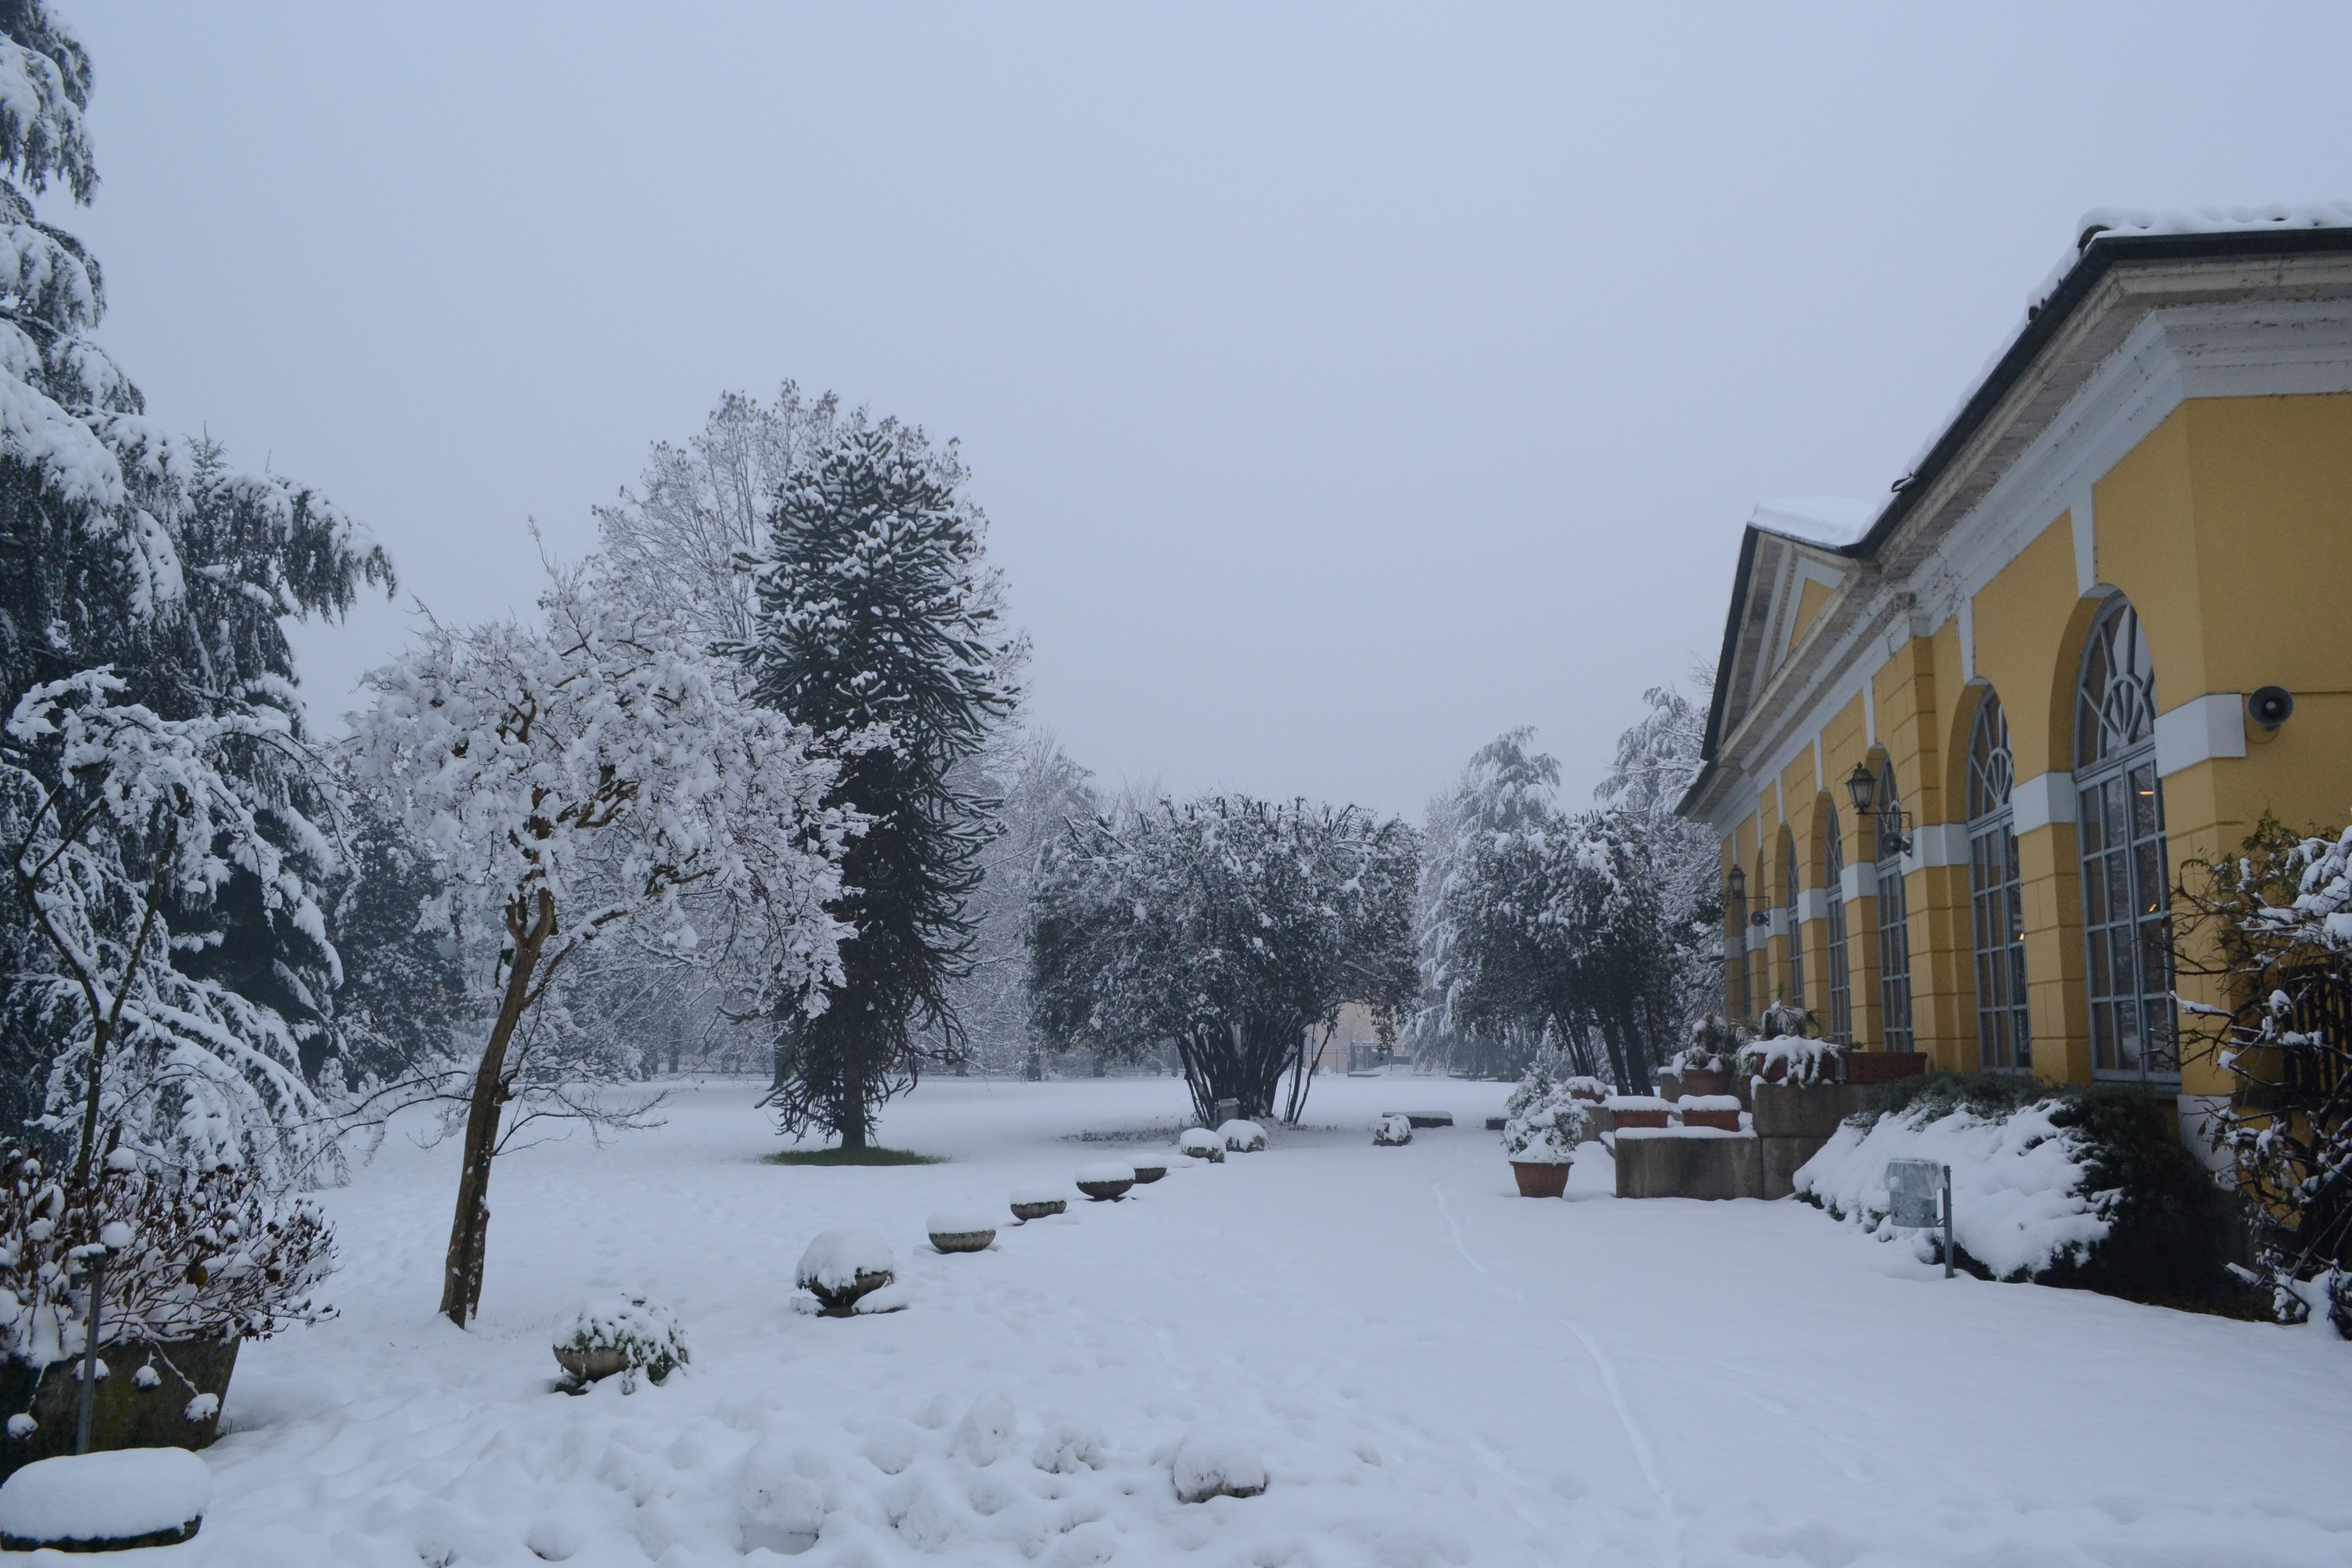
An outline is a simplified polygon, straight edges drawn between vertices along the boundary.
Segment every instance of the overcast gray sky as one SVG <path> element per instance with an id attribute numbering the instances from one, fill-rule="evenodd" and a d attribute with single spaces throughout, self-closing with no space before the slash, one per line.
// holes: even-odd
<path id="1" fill-rule="evenodd" d="M 60 0 L 94 56 L 98 202 L 66 219 L 98 252 L 111 303 L 102 339 L 161 417 L 320 487 L 377 531 L 414 594 L 447 619 L 528 608 L 541 575 L 527 516 L 567 555 L 592 546 L 590 507 L 635 479 L 652 440 L 689 437 L 723 389 L 770 395 L 785 377 L 961 438 L 1019 619 L 1034 635 L 1034 714 L 1104 777 L 1345 799 L 1411 815 L 1499 729 L 1533 722 L 1580 793 L 1651 686 L 1717 643 L 1740 522 L 1761 497 L 1882 493 L 2007 332 L 2085 206 L 2223 205 L 2352 195 L 2344 82 L 2352 5 L 1525 6 L 105 4 Z M 341 711 L 354 675 L 396 647 L 406 622 L 382 604 L 299 641 L 313 710 Z"/>

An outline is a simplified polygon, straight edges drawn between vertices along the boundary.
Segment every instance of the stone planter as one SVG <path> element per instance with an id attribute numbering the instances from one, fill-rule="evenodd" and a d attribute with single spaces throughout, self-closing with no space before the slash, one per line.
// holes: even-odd
<path id="1" fill-rule="evenodd" d="M 1857 1085 L 1874 1085 L 1922 1075 L 1927 1071 L 1927 1058 L 1924 1052 L 1853 1051 L 1843 1057 L 1844 1081 Z"/>
<path id="2" fill-rule="evenodd" d="M 1720 1200 L 1764 1196 L 1760 1141 L 1753 1134 L 1685 1129 L 1621 1132 L 1615 1146 L 1614 1170 L 1617 1196 L 1629 1199 L 1666 1197 Z"/>
<path id="3" fill-rule="evenodd" d="M 147 1447 L 57 1457 L 18 1468 L 0 1488 L 0 1548 L 11 1552 L 107 1552 L 177 1545 L 196 1537 L 211 1499 L 212 1479 L 203 1460 L 174 1447 Z"/>
<path id="4" fill-rule="evenodd" d="M 820 1303 L 820 1316 L 845 1317 L 856 1315 L 857 1302 L 866 1296 L 892 1283 L 896 1275 L 890 1271 L 858 1271 L 847 1286 L 829 1287 L 814 1281 L 803 1285 Z"/>
<path id="5" fill-rule="evenodd" d="M 1665 1109 L 1612 1109 L 1613 1131 L 1623 1131 L 1629 1129 L 1664 1129 L 1670 1125 L 1671 1111 Z"/>
<path id="6" fill-rule="evenodd" d="M 583 1352 L 558 1345 L 551 1352 L 561 1367 L 578 1384 L 585 1384 L 622 1372 L 628 1364 L 626 1352 L 619 1348 L 599 1347 Z"/>
<path id="7" fill-rule="evenodd" d="M 1134 1167 L 1134 1180 L 1139 1184 L 1149 1184 L 1160 1181 L 1166 1175 L 1168 1168 L 1164 1165 L 1151 1164 L 1139 1164 Z"/>
<path id="8" fill-rule="evenodd" d="M 1066 1209 L 1066 1200 L 1055 1199 L 1048 1201 L 1013 1202 L 1010 1208 L 1016 1220 L 1024 1223 L 1064 1213 Z"/>
<path id="9" fill-rule="evenodd" d="M 1740 1112 L 1737 1110 L 1705 1110 L 1686 1107 L 1681 1111 L 1682 1124 L 1687 1128 L 1707 1128 L 1727 1131 L 1737 1132 L 1740 1131 Z"/>
<path id="10" fill-rule="evenodd" d="M 935 1249 L 942 1253 L 968 1253 L 984 1250 L 993 1243 L 996 1232 L 992 1229 L 929 1233 L 929 1239 Z"/>
<path id="11" fill-rule="evenodd" d="M 231 1339 L 152 1342 L 122 1342 L 102 1345 L 100 1359 L 107 1373 L 97 1384 L 93 1403 L 92 1451 L 153 1447 L 204 1448 L 214 1440 L 240 1344 Z M 0 1410 L 29 1413 L 38 1425 L 28 1438 L 0 1438 L 0 1478 L 35 1460 L 74 1453 L 78 1420 L 79 1357 L 71 1363 L 53 1363 L 39 1372 L 13 1360 L 0 1361 Z"/>
<path id="12" fill-rule="evenodd" d="M 1511 1165 L 1520 1195 L 1534 1198 L 1562 1198 L 1571 1166 L 1570 1163 L 1534 1163 L 1513 1161 Z"/>

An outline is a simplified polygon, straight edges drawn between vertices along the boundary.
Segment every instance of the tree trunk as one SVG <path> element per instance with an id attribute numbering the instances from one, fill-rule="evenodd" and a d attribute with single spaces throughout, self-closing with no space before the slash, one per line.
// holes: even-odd
<path id="1" fill-rule="evenodd" d="M 507 987 L 473 1086 L 463 1146 L 458 1195 L 445 1264 L 445 1286 L 439 1310 L 462 1330 L 478 1310 L 485 1260 L 488 1212 L 487 1191 L 504 1105 L 510 1094 L 503 1075 L 504 1059 L 523 1012 L 541 952 L 555 925 L 552 897 L 543 889 L 538 892 L 528 929 L 510 913 L 507 925 L 515 944 Z"/>

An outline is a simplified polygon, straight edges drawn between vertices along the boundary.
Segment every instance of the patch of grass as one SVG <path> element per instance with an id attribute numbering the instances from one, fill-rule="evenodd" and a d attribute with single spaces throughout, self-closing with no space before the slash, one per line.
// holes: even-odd
<path id="1" fill-rule="evenodd" d="M 814 1150 L 783 1150 L 763 1157 L 763 1163 L 791 1166 L 908 1166 L 948 1163 L 948 1157 L 924 1154 L 912 1151 L 871 1146 L 853 1151 L 837 1147 Z"/>

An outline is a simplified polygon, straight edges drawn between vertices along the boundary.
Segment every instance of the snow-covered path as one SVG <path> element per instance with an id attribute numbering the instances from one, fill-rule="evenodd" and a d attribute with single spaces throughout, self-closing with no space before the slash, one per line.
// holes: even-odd
<path id="1" fill-rule="evenodd" d="M 499 1163 L 483 1318 L 464 1335 L 433 1315 L 456 1156 L 395 1142 L 331 1203 L 341 1230 L 341 1321 L 246 1350 L 228 1404 L 213 1515 L 177 1563 L 634 1564 L 959 1563 L 1286 1563 L 2352 1564 L 2352 1503 L 2340 1489 L 2352 1349 L 2318 1335 L 2172 1313 L 2076 1293 L 1954 1280 L 1794 1204 L 1617 1203 L 1600 1151 L 1589 1148 L 1565 1203 L 1519 1200 L 1484 1116 L 1500 1109 L 1503 1086 L 1346 1079 L 1318 1082 L 1309 1121 L 1333 1130 L 1280 1134 L 1269 1152 L 1175 1172 L 1129 1200 L 1003 1231 L 987 1254 L 942 1258 L 922 1243 L 925 1216 L 1153 1144 L 1082 1143 L 1071 1134 L 1177 1127 L 1185 1100 L 1170 1079 L 1021 1085 L 940 1079 L 887 1113 L 886 1141 L 954 1157 L 940 1166 L 840 1170 L 766 1165 L 774 1140 L 743 1083 L 683 1087 L 659 1131 L 539 1148 Z M 625 1286 L 673 1306 L 694 1343 L 695 1364 L 664 1388 L 553 1394 L 550 1328 L 590 1296 Z M 791 1268 L 815 1231 L 851 1223 L 880 1229 L 898 1250 L 910 1310 L 845 1322 L 790 1311 Z M 1264 1496 L 1179 1504 L 1169 1460 L 1187 1440 L 1254 1451 L 1273 1476 Z M 1363 1129 L 1376 1110 L 1449 1108 L 1465 1125 L 1376 1150 Z"/>

